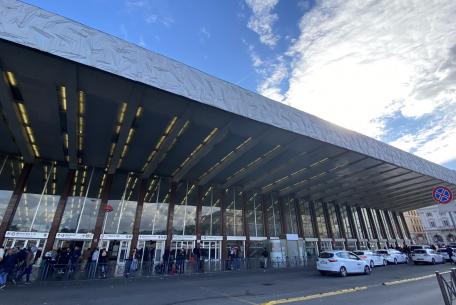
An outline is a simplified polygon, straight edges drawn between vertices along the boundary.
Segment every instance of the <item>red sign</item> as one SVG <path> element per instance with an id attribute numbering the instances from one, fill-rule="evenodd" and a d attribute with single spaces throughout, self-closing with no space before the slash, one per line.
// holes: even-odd
<path id="1" fill-rule="evenodd" d="M 434 188 L 432 193 L 433 199 L 437 202 L 441 204 L 446 204 L 452 201 L 453 199 L 453 195 L 452 191 L 448 188 L 444 186 L 439 186 Z"/>
<path id="2" fill-rule="evenodd" d="M 104 211 L 107 212 L 112 212 L 113 211 L 113 207 L 111 205 L 107 205 L 104 207 Z"/>

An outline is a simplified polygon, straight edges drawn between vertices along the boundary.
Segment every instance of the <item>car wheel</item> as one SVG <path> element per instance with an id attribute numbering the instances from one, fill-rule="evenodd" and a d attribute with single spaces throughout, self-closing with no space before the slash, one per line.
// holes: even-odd
<path id="1" fill-rule="evenodd" d="M 341 277 L 346 277 L 347 275 L 347 271 L 345 267 L 343 265 L 340 269 L 339 273 Z"/>
<path id="2" fill-rule="evenodd" d="M 432 258 L 432 265 L 435 265 L 435 260 L 436 259 Z"/>
<path id="3" fill-rule="evenodd" d="M 326 271 L 319 271 L 321 275 L 326 275 L 327 274 Z"/>
<path id="4" fill-rule="evenodd" d="M 398 263 L 396 258 L 394 258 L 394 264 L 397 265 Z"/>
<path id="5" fill-rule="evenodd" d="M 387 260 L 383 260 L 383 266 L 387 266 L 388 263 Z"/>
<path id="6" fill-rule="evenodd" d="M 374 268 L 375 266 L 373 259 L 372 261 L 371 259 L 370 264 L 370 268 Z"/>
<path id="7" fill-rule="evenodd" d="M 409 259 L 407 256 L 405 259 L 405 264 L 408 264 L 409 263 Z"/>
<path id="8" fill-rule="evenodd" d="M 418 262 L 416 261 L 413 262 L 415 263 L 413 264 L 418 265 Z"/>
<path id="9" fill-rule="evenodd" d="M 369 275 L 371 272 L 371 268 L 369 266 L 365 266 L 364 269 L 364 273 L 365 275 Z"/>

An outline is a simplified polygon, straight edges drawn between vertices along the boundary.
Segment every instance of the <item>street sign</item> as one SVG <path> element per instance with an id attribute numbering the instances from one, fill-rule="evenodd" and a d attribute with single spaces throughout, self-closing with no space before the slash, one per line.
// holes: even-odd
<path id="1" fill-rule="evenodd" d="M 444 186 L 438 186 L 433 189 L 432 195 L 434 200 L 440 204 L 446 204 L 452 201 L 453 197 L 453 195 L 452 191 L 448 188 Z"/>

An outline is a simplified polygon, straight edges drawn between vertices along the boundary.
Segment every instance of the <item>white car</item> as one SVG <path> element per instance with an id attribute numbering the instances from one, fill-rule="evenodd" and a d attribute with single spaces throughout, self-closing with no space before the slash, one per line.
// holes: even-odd
<path id="1" fill-rule="evenodd" d="M 414 263 L 414 264 L 425 263 L 435 264 L 438 263 L 444 263 L 445 261 L 442 255 L 438 254 L 435 250 L 429 249 L 416 249 L 412 254 L 412 259 Z"/>
<path id="2" fill-rule="evenodd" d="M 377 253 L 381 255 L 386 259 L 389 264 L 408 263 L 408 259 L 407 255 L 397 250 L 393 249 L 386 249 L 384 250 L 378 250 Z"/>
<path id="3" fill-rule="evenodd" d="M 449 255 L 446 248 L 441 248 L 437 250 L 437 254 L 441 255 L 446 261 L 450 261 Z M 453 253 L 456 253 L 455 249 L 453 249 Z"/>
<path id="4" fill-rule="evenodd" d="M 413 250 L 422 249 L 430 249 L 431 247 L 427 245 L 411 245 L 410 248 L 410 252 L 412 253 L 415 251 Z"/>
<path id="5" fill-rule="evenodd" d="M 354 273 L 360 273 L 369 274 L 371 273 L 371 269 L 368 263 L 356 255 L 352 252 L 346 251 L 325 251 L 321 252 L 317 260 L 317 270 L 319 270 L 321 274 L 334 273 L 338 274 L 343 277 L 347 276 L 347 274 Z"/>
<path id="6" fill-rule="evenodd" d="M 354 253 L 362 259 L 369 263 L 370 267 L 370 268 L 374 268 L 376 266 L 386 266 L 388 262 L 387 261 L 383 256 L 373 251 L 369 250 L 363 250 L 361 251 L 354 251 Z"/>

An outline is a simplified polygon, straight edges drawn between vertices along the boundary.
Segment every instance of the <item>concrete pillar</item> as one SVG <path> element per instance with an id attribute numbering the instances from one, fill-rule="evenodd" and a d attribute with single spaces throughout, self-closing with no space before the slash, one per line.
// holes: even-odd
<path id="1" fill-rule="evenodd" d="M 105 183 L 101 194 L 101 201 L 96 221 L 94 232 L 94 234 L 91 245 L 91 250 L 95 249 L 98 245 L 99 240 L 103 229 L 103 225 L 105 216 L 105 208 L 109 199 L 112 184 L 114 176 L 114 174 L 107 174 L 105 179 Z"/>
<path id="2" fill-rule="evenodd" d="M 176 182 L 172 182 L 171 186 L 170 197 L 170 202 L 168 208 L 167 230 L 167 238 L 165 244 L 165 249 L 169 249 L 170 248 L 173 235 L 173 228 L 174 208 L 176 203 L 177 197 L 177 189 L 178 185 Z"/>
<path id="3" fill-rule="evenodd" d="M 137 248 L 138 241 L 141 221 L 145 196 L 147 192 L 147 179 L 142 179 L 140 183 L 137 203 L 133 227 L 132 238 L 130 248 L 130 255 L 132 254 L 133 250 Z"/>

